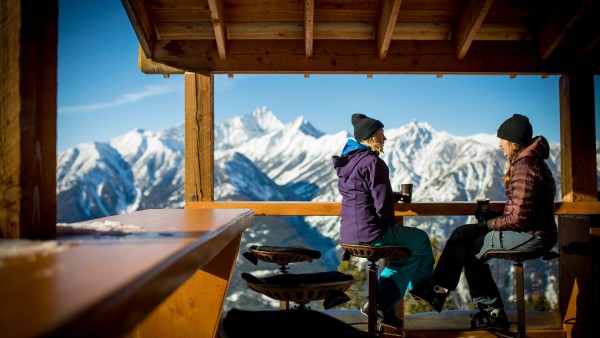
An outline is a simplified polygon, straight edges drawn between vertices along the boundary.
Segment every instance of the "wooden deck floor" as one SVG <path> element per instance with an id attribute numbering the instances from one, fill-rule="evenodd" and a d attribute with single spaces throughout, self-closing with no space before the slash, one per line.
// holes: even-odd
<path id="1" fill-rule="evenodd" d="M 494 338 L 501 337 L 493 332 L 485 331 L 475 331 L 469 330 L 470 324 L 470 314 L 475 311 L 464 311 L 455 310 L 451 311 L 443 311 L 442 313 L 430 312 L 405 316 L 405 327 L 406 337 L 429 338 L 445 337 L 482 338 L 487 337 Z M 565 338 L 566 334 L 563 328 L 560 314 L 555 312 L 526 311 L 526 318 L 527 338 Z M 354 326 L 361 329 L 367 330 L 367 322 L 366 317 L 357 310 L 339 310 L 331 309 L 324 312 Z M 508 311 L 507 314 L 511 323 L 511 329 L 504 333 L 515 335 L 516 331 L 516 311 Z M 388 333 L 386 329 L 385 337 L 394 337 L 392 330 Z"/>

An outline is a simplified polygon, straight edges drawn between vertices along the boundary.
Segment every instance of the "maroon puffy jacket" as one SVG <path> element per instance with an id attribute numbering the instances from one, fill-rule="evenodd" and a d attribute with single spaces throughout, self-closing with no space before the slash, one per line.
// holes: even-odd
<path id="1" fill-rule="evenodd" d="M 521 152 L 510 168 L 510 181 L 506 189 L 506 202 L 503 215 L 493 219 L 491 223 L 492 230 L 507 230 L 525 232 L 541 236 L 545 239 L 548 244 L 554 245 L 557 237 L 557 228 L 554 213 L 554 207 L 556 188 L 552 173 L 545 162 L 549 157 L 549 145 L 545 137 L 539 136 L 534 139 L 533 143 Z"/>

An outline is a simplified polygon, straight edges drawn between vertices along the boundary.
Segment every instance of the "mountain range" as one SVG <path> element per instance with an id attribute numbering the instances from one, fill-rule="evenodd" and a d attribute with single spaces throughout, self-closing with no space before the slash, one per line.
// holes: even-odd
<path id="1" fill-rule="evenodd" d="M 304 116 L 284 125 L 267 107 L 260 107 L 249 114 L 233 118 L 215 126 L 214 181 L 215 200 L 256 201 L 311 201 L 326 202 L 341 201 L 337 188 L 337 179 L 330 158 L 338 154 L 350 135 L 344 131 L 334 134 L 326 134 L 318 130 Z M 105 142 L 84 143 L 57 154 L 57 222 L 79 222 L 105 216 L 152 208 L 182 208 L 184 204 L 183 188 L 184 184 L 184 126 L 180 125 L 160 131 L 153 132 L 136 129 Z M 469 201 L 485 197 L 495 200 L 504 200 L 505 193 L 501 179 L 506 167 L 506 160 L 499 147 L 495 135 L 483 134 L 461 137 L 437 131 L 425 122 L 413 121 L 405 125 L 385 130 L 387 140 L 382 158 L 389 166 L 392 186 L 399 190 L 401 183 L 413 182 L 413 202 L 442 201 Z M 292 266 L 289 272 L 312 272 L 338 269 L 340 252 L 336 247 L 339 217 L 256 217 L 253 225 L 243 235 L 241 252 L 253 245 L 299 245 L 322 251 L 323 257 L 310 263 L 299 263 Z M 475 219 L 469 217 L 406 217 L 403 225 L 419 227 L 443 243 L 455 227 Z M 526 284 L 540 290 L 552 304 L 557 304 L 557 262 L 527 264 L 532 273 Z M 226 307 L 258 308 L 267 305 L 276 307 L 278 303 L 249 291 L 241 278 L 233 278 Z M 259 262 L 255 267 L 240 255 L 233 273 L 250 272 L 259 277 L 276 273 L 278 267 Z M 511 274 L 501 273 L 511 267 L 504 262 L 495 262 L 493 268 L 499 287 L 509 295 L 512 288 Z M 560 193 L 560 145 L 552 143 L 549 163 Z M 465 284 L 463 280 L 454 301 L 457 308 L 468 308 L 470 299 Z"/>

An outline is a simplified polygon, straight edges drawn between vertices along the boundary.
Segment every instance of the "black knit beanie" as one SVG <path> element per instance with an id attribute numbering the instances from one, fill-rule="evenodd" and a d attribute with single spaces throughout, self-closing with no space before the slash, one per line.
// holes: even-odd
<path id="1" fill-rule="evenodd" d="M 514 114 L 513 116 L 502 123 L 498 129 L 497 134 L 498 137 L 506 140 L 512 142 L 522 145 L 527 146 L 531 143 L 532 135 L 532 127 L 527 117 L 519 114 Z"/>
<path id="2" fill-rule="evenodd" d="M 351 119 L 354 127 L 354 136 L 357 142 L 359 142 L 366 139 L 379 129 L 385 126 L 378 120 L 370 118 L 363 114 L 353 114 Z"/>

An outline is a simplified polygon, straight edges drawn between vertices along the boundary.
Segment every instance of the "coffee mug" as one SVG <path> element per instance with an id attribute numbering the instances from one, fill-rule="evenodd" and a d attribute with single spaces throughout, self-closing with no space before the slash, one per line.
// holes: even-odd
<path id="1" fill-rule="evenodd" d="M 404 183 L 406 184 L 401 184 L 401 196 L 403 202 L 406 203 L 411 203 L 412 198 L 412 194 L 413 184 L 411 183 Z"/>
<path id="2" fill-rule="evenodd" d="M 485 215 L 489 210 L 489 198 L 485 198 L 483 199 L 478 199 L 477 202 L 477 206 L 478 208 L 481 212 L 481 217 L 485 217 Z"/>

